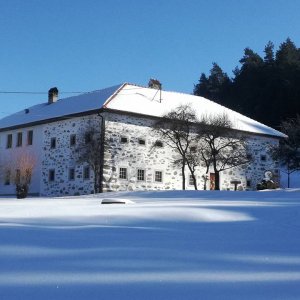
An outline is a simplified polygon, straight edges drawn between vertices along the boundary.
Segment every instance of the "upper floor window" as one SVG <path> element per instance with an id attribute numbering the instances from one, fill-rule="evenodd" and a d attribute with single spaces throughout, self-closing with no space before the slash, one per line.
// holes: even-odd
<path id="1" fill-rule="evenodd" d="M 145 181 L 145 170 L 142 169 L 138 169 L 137 174 L 137 180 L 140 181 Z"/>
<path id="2" fill-rule="evenodd" d="M 120 142 L 123 143 L 127 143 L 128 142 L 128 138 L 126 137 L 121 137 Z"/>
<path id="3" fill-rule="evenodd" d="M 56 147 L 56 137 L 55 137 L 51 138 L 51 140 L 50 145 L 51 149 L 55 149 Z"/>
<path id="4" fill-rule="evenodd" d="M 139 139 L 138 141 L 139 145 L 145 145 L 146 143 L 147 142 L 143 139 Z"/>
<path id="5" fill-rule="evenodd" d="M 17 135 L 17 142 L 16 146 L 19 147 L 23 146 L 22 145 L 22 132 L 18 132 Z"/>
<path id="6" fill-rule="evenodd" d="M 87 144 L 91 143 L 92 139 L 92 137 L 91 133 L 86 133 L 85 136 L 85 144 Z"/>
<path id="7" fill-rule="evenodd" d="M 31 130 L 30 129 L 27 133 L 27 145 L 32 145 L 33 143 L 33 131 Z"/>
<path id="8" fill-rule="evenodd" d="M 71 136 L 70 134 L 70 146 L 75 146 L 76 144 L 76 134 L 72 134 Z"/>
<path id="9" fill-rule="evenodd" d="M 7 143 L 6 148 L 12 148 L 12 134 L 8 134 L 7 137 Z"/>
<path id="10" fill-rule="evenodd" d="M 267 157 L 266 159 L 266 155 L 261 155 L 260 157 L 261 161 L 266 161 Z"/>
<path id="11" fill-rule="evenodd" d="M 190 148 L 190 152 L 195 153 L 196 152 L 196 148 L 197 147 L 193 146 L 191 147 Z"/>
<path id="12" fill-rule="evenodd" d="M 163 147 L 163 145 L 162 141 L 159 141 L 159 140 L 155 142 L 155 147 Z"/>

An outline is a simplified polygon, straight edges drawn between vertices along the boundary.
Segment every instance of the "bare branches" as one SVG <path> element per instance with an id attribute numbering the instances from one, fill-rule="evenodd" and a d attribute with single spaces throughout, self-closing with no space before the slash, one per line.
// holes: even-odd
<path id="1" fill-rule="evenodd" d="M 26 198 L 28 194 L 30 184 L 34 168 L 36 164 L 36 159 L 31 153 L 23 152 L 21 153 L 15 153 L 11 155 L 11 158 L 7 159 L 2 166 L 3 172 L 4 170 L 5 181 L 8 185 L 11 181 L 16 187 L 16 192 L 17 198 Z"/>
<path id="2" fill-rule="evenodd" d="M 227 115 L 222 115 L 210 117 L 205 116 L 200 120 L 198 128 L 198 137 L 202 142 L 202 147 L 200 151 L 202 152 L 202 157 L 207 163 L 212 164 L 215 174 L 215 189 L 220 189 L 219 174 L 222 171 L 245 164 L 250 163 L 250 157 L 247 152 L 249 152 L 245 138 L 232 129 L 232 125 Z"/>
<path id="3" fill-rule="evenodd" d="M 85 163 L 90 166 L 93 171 L 94 175 L 94 193 L 102 192 L 102 170 L 103 164 L 104 142 L 104 119 L 100 116 L 102 120 L 90 120 L 85 129 L 79 137 L 79 141 L 78 145 L 76 149 L 76 155 L 78 163 Z"/>
<path id="4" fill-rule="evenodd" d="M 154 124 L 154 129 L 159 135 L 165 144 L 177 152 L 180 156 L 180 160 L 173 161 L 177 164 L 180 163 L 182 171 L 182 188 L 185 189 L 185 166 L 188 165 L 193 177 L 194 171 L 189 164 L 187 157 L 189 149 L 195 140 L 195 134 L 192 134 L 194 124 L 197 120 L 195 112 L 190 105 L 180 105 L 180 106 L 166 114 L 159 120 Z M 194 183 L 195 189 L 197 189 L 196 178 L 194 178 Z"/>

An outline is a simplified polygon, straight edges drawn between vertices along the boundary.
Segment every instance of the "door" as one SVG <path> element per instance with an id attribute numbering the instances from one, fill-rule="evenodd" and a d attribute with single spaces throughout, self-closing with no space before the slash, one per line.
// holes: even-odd
<path id="1" fill-rule="evenodd" d="M 215 173 L 210 173 L 210 190 L 215 190 Z"/>

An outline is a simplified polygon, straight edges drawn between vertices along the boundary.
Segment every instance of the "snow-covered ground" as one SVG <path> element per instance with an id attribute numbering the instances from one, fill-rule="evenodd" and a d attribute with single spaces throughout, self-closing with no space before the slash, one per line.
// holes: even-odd
<path id="1" fill-rule="evenodd" d="M 239 299 L 300 299 L 300 189 L 287 191 L 243 192 L 180 191 L 146 192 L 103 194 L 99 196 L 64 198 L 33 198 L 22 200 L 0 197 L 0 299 L 131 299 Z M 120 201 L 128 204 L 100 204 L 104 198 L 107 202 Z"/>

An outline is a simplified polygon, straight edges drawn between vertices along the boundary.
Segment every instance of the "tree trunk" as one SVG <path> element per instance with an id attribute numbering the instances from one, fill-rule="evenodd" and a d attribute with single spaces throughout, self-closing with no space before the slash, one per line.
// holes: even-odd
<path id="1" fill-rule="evenodd" d="M 217 169 L 217 161 L 215 157 L 214 156 L 213 163 L 213 167 L 215 175 L 215 186 L 214 190 L 220 190 L 220 174 L 218 170 Z"/>
<path id="2" fill-rule="evenodd" d="M 216 171 L 215 169 L 215 190 L 220 190 L 220 175 L 219 171 Z"/>
<path id="3" fill-rule="evenodd" d="M 288 172 L 287 176 L 288 174 L 288 188 L 290 188 L 290 173 Z"/>
<path id="4" fill-rule="evenodd" d="M 191 173 L 193 180 L 195 190 L 198 190 L 197 186 L 197 182 L 196 177 L 193 171 L 192 174 Z"/>
<path id="5" fill-rule="evenodd" d="M 183 161 L 182 168 L 182 189 L 185 190 L 185 164 Z"/>

